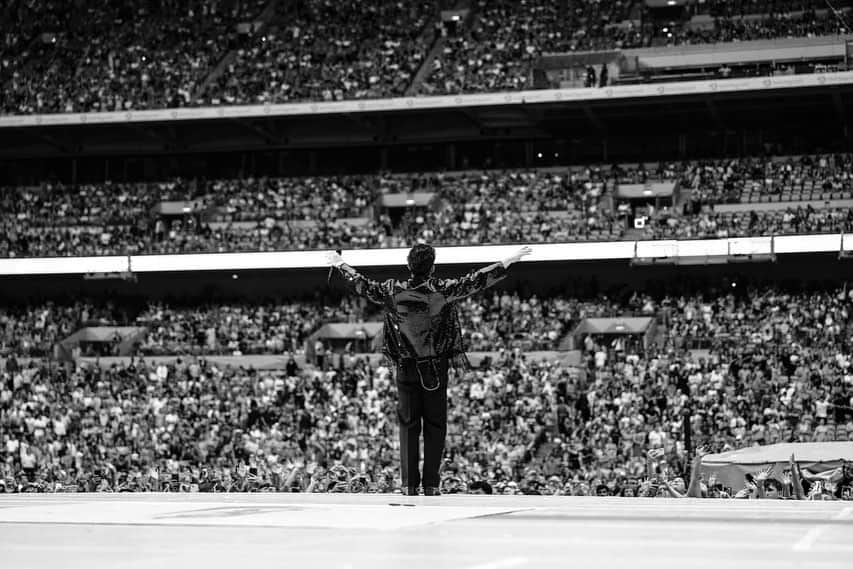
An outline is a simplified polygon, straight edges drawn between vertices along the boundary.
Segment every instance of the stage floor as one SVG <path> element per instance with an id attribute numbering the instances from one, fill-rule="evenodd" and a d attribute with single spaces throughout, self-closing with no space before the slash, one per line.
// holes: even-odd
<path id="1" fill-rule="evenodd" d="M 5 569 L 83 568 L 92 569 L 182 568 L 229 569 L 276 568 L 395 569 L 612 568 L 716 568 L 853 567 L 853 502 L 761 501 L 642 499 L 518 496 L 476 496 L 406 497 L 389 495 L 217 494 L 33 494 L 0 496 L 0 568 Z"/>

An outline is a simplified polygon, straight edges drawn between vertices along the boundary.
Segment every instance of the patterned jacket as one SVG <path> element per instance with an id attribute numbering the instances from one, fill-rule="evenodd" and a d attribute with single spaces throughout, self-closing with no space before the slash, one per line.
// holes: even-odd
<path id="1" fill-rule="evenodd" d="M 458 279 L 429 278 L 423 281 L 399 281 L 394 279 L 378 282 L 363 276 L 346 263 L 339 266 L 339 270 L 351 289 L 357 294 L 385 307 L 383 342 L 383 354 L 393 362 L 399 364 L 402 360 L 441 357 L 453 360 L 456 365 L 467 365 L 459 320 L 455 304 L 459 300 L 477 293 L 495 284 L 506 277 L 507 269 L 499 262 L 470 273 Z"/>

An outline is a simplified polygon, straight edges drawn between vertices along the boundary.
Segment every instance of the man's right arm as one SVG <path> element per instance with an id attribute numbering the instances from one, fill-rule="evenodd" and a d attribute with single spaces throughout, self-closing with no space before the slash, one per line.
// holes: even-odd
<path id="1" fill-rule="evenodd" d="M 327 253 L 327 263 L 339 271 L 351 290 L 373 302 L 379 304 L 385 304 L 389 295 L 388 288 L 385 284 L 368 278 L 361 274 L 352 267 L 345 263 L 340 255 L 334 252 Z"/>
<path id="2" fill-rule="evenodd" d="M 691 469 L 689 485 L 686 493 L 687 497 L 698 498 L 702 498 L 701 481 L 701 465 L 703 456 L 707 454 L 707 450 L 704 446 L 697 449 L 691 464 Z"/>
<path id="3" fill-rule="evenodd" d="M 789 460 L 789 465 L 791 470 L 791 474 L 794 494 L 795 499 L 800 500 L 805 499 L 799 467 L 796 461 L 794 453 L 792 454 Z"/>

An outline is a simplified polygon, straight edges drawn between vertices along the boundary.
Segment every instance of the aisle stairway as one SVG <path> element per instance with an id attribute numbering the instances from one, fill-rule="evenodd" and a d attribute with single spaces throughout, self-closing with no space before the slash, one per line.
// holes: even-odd
<path id="1" fill-rule="evenodd" d="M 222 75 L 236 58 L 237 50 L 233 49 L 228 51 L 206 77 L 203 81 L 198 84 L 193 95 L 193 99 L 199 98 L 203 92 Z M 257 17 L 252 19 L 252 22 L 260 25 L 253 33 L 256 34 L 262 31 L 270 25 L 275 16 L 278 5 L 295 1 L 293 0 L 269 0 L 266 6 Z"/>
<path id="2" fill-rule="evenodd" d="M 405 96 L 415 96 L 421 93 L 421 88 L 424 82 L 432 72 L 434 68 L 434 63 L 441 55 L 444 48 L 446 38 L 443 35 L 437 34 L 432 46 L 429 51 L 405 92 Z M 459 27 L 468 27 L 472 25 L 474 21 L 473 10 L 470 9 L 471 0 L 458 0 L 453 8 L 454 11 L 469 10 L 465 19 Z M 439 13 L 438 18 L 440 23 L 441 14 Z M 425 34 L 429 30 L 424 30 Z"/>

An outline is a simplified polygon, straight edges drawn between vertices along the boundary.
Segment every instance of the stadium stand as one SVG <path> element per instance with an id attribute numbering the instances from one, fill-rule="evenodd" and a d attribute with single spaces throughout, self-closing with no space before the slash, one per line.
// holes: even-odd
<path id="1" fill-rule="evenodd" d="M 439 3 L 429 2 L 333 2 L 326 0 L 310 0 L 300 3 L 295 12 L 282 14 L 278 27 L 252 39 L 254 44 L 238 49 L 233 60 L 216 80 L 208 84 L 200 99 L 201 104 L 225 104 L 276 103 L 305 100 L 328 101 L 358 98 L 377 98 L 403 95 L 413 80 L 435 38 Z M 293 10 L 289 3 L 278 2 L 279 10 Z"/>
<path id="2" fill-rule="evenodd" d="M 715 2 L 695 3 L 696 10 L 692 18 L 682 25 L 677 25 L 662 34 L 667 44 L 680 44 L 713 43 L 789 37 L 811 37 L 851 32 L 847 3 L 838 3 L 834 10 L 825 2 L 813 1 L 795 2 Z M 712 26 L 701 25 L 703 14 L 710 17 Z"/>
<path id="3" fill-rule="evenodd" d="M 470 483 L 485 481 L 498 492 L 626 495 L 659 490 L 662 482 L 687 469 L 683 420 L 688 416 L 695 441 L 717 450 L 784 441 L 853 440 L 853 373 L 847 350 L 852 295 L 845 289 L 792 293 L 764 287 L 735 294 L 711 293 L 655 298 L 636 294 L 624 300 L 520 299 L 502 293 L 479 308 L 463 304 L 465 326 L 490 331 L 487 339 L 513 338 L 510 331 L 541 314 L 557 326 L 577 318 L 621 312 L 650 314 L 662 323 L 655 347 L 643 351 L 614 337 L 586 336 L 580 340 L 581 365 L 529 360 L 518 350 L 508 349 L 452 380 L 450 430 L 444 485 L 447 491 L 464 491 Z M 130 360 L 109 367 L 88 363 L 49 365 L 45 360 L 25 358 L 17 348 L 0 371 L 5 491 L 41 492 L 48 491 L 382 491 L 394 488 L 396 462 L 391 371 L 354 353 L 323 369 L 289 363 L 286 370 L 259 370 L 231 367 L 191 357 L 170 362 Z M 153 344 L 163 348 L 192 345 L 192 330 L 213 324 L 228 341 L 229 330 L 245 327 L 252 338 L 280 311 L 310 322 L 305 305 L 293 305 L 293 311 L 220 307 L 198 312 L 152 305 L 141 318 L 158 328 Z M 6 328 L 27 338 L 34 329 L 69 330 L 68 322 L 84 318 L 101 321 L 113 318 L 117 311 L 78 305 L 66 307 L 46 306 L 3 316 Z M 662 449 L 661 457 L 650 462 L 647 450 Z M 353 309 L 344 303 L 336 316 Z M 471 432 L 487 433 L 483 438 L 464 435 Z M 671 469 L 656 469 L 659 459 Z M 57 336 L 45 334 L 47 344 Z"/>
<path id="4" fill-rule="evenodd" d="M 233 305 L 221 304 L 200 308 L 178 309 L 162 305 L 151 305 L 135 319 L 134 324 L 146 327 L 149 331 L 137 349 L 143 355 L 268 354 L 301 351 L 308 336 L 324 322 L 349 322 L 363 320 L 366 314 L 363 308 L 353 301 L 344 300 L 333 305 L 323 306 L 316 303 L 298 303 L 255 305 Z"/>
<path id="5" fill-rule="evenodd" d="M 186 106 L 193 102 L 196 91 L 210 70 L 237 42 L 236 24 L 259 7 L 257 2 L 236 2 L 233 10 L 226 10 L 226 2 L 197 1 L 190 2 L 154 1 L 143 5 L 124 6 L 80 1 L 70 11 L 63 2 L 4 3 L 5 41 L 0 57 L 0 81 L 3 85 L 2 111 L 11 114 L 113 111 Z M 112 30 L 107 37 L 100 32 L 105 29 Z"/>
<path id="6" fill-rule="evenodd" d="M 180 180 L 143 184 L 110 183 L 69 186 L 51 183 L 35 188 L 12 188 L 2 193 L 0 255 L 7 257 L 33 256 L 289 250 L 319 248 L 372 248 L 402 246 L 421 241 L 439 244 L 599 241 L 618 240 L 627 236 L 654 238 L 710 238 L 742 236 L 848 232 L 851 228 L 849 210 L 853 193 L 849 172 L 850 154 L 822 154 L 801 156 L 567 167 L 530 170 L 459 172 L 425 174 L 287 178 L 248 178 L 240 180 Z M 663 194 L 645 195 L 655 183 L 664 188 Z M 631 224 L 639 217 L 646 219 L 643 228 Z"/>
<path id="7" fill-rule="evenodd" d="M 743 66 L 735 59 L 710 71 L 703 65 L 689 73 L 653 72 L 651 68 L 637 76 L 619 62 L 619 53 L 629 60 L 649 46 L 722 45 L 772 39 L 829 37 L 849 33 L 849 2 L 836 2 L 832 11 L 821 2 L 779 2 L 699 3 L 675 16 L 658 16 L 641 2 L 617 0 L 575 3 L 532 0 L 522 2 L 477 0 L 449 30 L 441 11 L 457 7 L 455 2 L 330 2 L 326 0 L 283 1 L 196 0 L 187 4 L 163 0 L 136 7 L 118 7 L 78 1 L 70 11 L 57 2 L 1 2 L 3 43 L 0 47 L 0 113 L 13 114 L 119 111 L 177 107 L 379 98 L 416 94 L 448 94 L 519 90 L 555 86 L 535 79 L 543 54 L 614 53 L 616 58 L 596 54 L 574 71 L 582 76 L 580 84 L 602 86 L 612 82 L 671 80 L 761 74 L 819 72 L 846 69 L 845 58 L 820 56 L 780 60 L 777 53 Z M 99 36 L 98 29 L 112 29 L 109 38 Z"/>
<path id="8" fill-rule="evenodd" d="M 427 94 L 508 91 L 532 88 L 532 62 L 543 53 L 604 50 L 622 47 L 640 47 L 643 41 L 641 33 L 630 25 L 626 30 L 612 25 L 629 18 L 634 3 L 615 1 L 581 3 L 576 5 L 538 0 L 519 2 L 504 1 L 490 2 L 479 0 L 472 16 L 473 23 L 464 29 L 458 37 L 450 38 L 444 43 L 440 56 L 433 63 L 432 72 L 420 88 Z"/>
<path id="9" fill-rule="evenodd" d="M 24 264 L 10 258 L 407 247 L 417 242 L 450 245 L 635 240 L 844 233 L 853 227 L 852 154 L 818 149 L 848 148 L 848 91 L 829 81 L 800 91 L 808 121 L 821 100 L 838 131 L 810 137 L 753 123 L 735 124 L 767 100 L 739 89 L 728 125 L 712 95 L 690 99 L 715 126 L 680 123 L 693 131 L 677 141 L 646 126 L 625 138 L 611 139 L 606 127 L 639 119 L 640 106 L 529 105 L 514 98 L 460 119 L 476 125 L 472 138 L 439 124 L 450 115 L 400 111 L 413 129 L 436 116 L 438 140 L 419 146 L 355 112 L 335 118 L 372 133 L 355 142 L 334 125 L 294 144 L 277 127 L 223 116 L 200 120 L 185 132 L 199 138 L 228 128 L 265 135 L 263 150 L 238 136 L 209 147 L 187 146 L 132 116 L 83 140 L 77 124 L 7 128 L 33 142 L 0 164 L 3 181 L 43 175 L 42 185 L 0 187 L 0 255 L 5 272 L 0 287 L 15 293 L 0 302 L 0 492 L 390 492 L 399 490 L 395 376 L 378 354 L 379 308 L 314 289 L 312 298 L 290 298 L 295 274 L 334 287 L 316 267 L 174 273 L 165 268 L 136 278 L 126 256 L 127 274 L 55 275 L 49 259 L 43 275 L 15 274 Z M 713 262 L 697 267 L 628 267 L 628 258 L 535 261 L 496 290 L 458 304 L 461 331 L 474 365 L 452 371 L 450 422 L 441 491 L 570 495 L 681 496 L 703 453 L 785 442 L 853 441 L 852 293 L 844 282 L 844 242 L 839 245 L 760 276 L 774 283 L 709 285 Z M 0 0 L 0 114 L 68 113 L 469 93 L 846 70 L 851 2 L 744 0 L 683 3 L 663 12 L 638 0 L 401 2 L 308 0 L 162 0 L 136 5 Z M 455 152 L 470 142 L 500 166 L 499 145 L 510 139 L 529 166 L 540 138 L 583 155 L 568 167 L 428 172 L 436 164 L 457 163 Z M 821 480 L 794 481 L 796 468 L 776 482 L 786 496 L 807 492 L 811 500 L 853 499 L 853 470 L 845 463 Z M 383 169 L 404 153 L 445 154 L 445 159 L 405 156 L 414 173 L 256 178 L 257 171 L 327 172 L 375 171 L 375 163 L 353 166 L 363 147 L 379 156 Z M 709 497 L 763 497 L 764 487 L 723 487 L 703 477 L 701 493 Z M 172 178 L 175 171 L 200 170 L 222 155 L 243 178 L 205 174 L 197 179 Z M 831 258 L 832 284 L 778 281 Z M 137 132 L 151 145 L 106 148 L 118 128 Z M 730 156 L 778 146 L 787 155 L 673 160 L 672 156 Z M 666 157 L 658 162 L 580 164 L 623 154 L 630 143 L 633 160 Z M 329 144 L 320 162 L 359 146 L 348 163 L 319 165 L 314 148 Z M 600 275 L 620 282 L 610 296 L 594 282 L 586 293 L 570 296 Z M 543 111 L 534 131 L 503 127 Z M 660 268 L 672 280 L 632 287 Z M 61 184 L 53 170 L 67 167 L 75 178 L 86 183 Z M 740 138 L 738 150 L 695 138 Z M 793 128 L 803 125 L 797 104 L 790 105 Z M 795 87 L 784 87 L 780 98 L 796 99 Z M 46 144 L 53 159 L 34 159 Z M 186 159 L 187 170 L 163 165 Z M 273 300 L 254 293 L 276 288 Z"/>
<path id="10" fill-rule="evenodd" d="M 420 87 L 423 93 L 432 94 L 507 91 L 559 86 L 534 80 L 544 54 L 585 54 L 567 65 L 582 79 L 571 86 L 599 87 L 630 78 L 633 73 L 625 68 L 624 58 L 634 59 L 646 53 L 641 49 L 656 46 L 679 46 L 703 44 L 721 44 L 771 39 L 831 36 L 850 32 L 848 5 L 839 3 L 836 11 L 828 10 L 823 2 L 787 3 L 740 3 L 741 12 L 729 3 L 697 5 L 701 13 L 693 16 L 686 10 L 679 16 L 657 16 L 651 11 L 644 13 L 643 2 L 593 2 L 576 4 L 535 0 L 520 2 L 495 2 L 479 0 L 472 16 L 473 23 L 455 37 L 446 39 L 439 57 L 432 62 L 432 72 Z M 663 79 L 682 80 L 760 74 L 818 72 L 835 68 L 797 65 L 795 69 L 772 55 L 742 69 L 734 59 L 730 66 L 717 64 L 711 73 L 686 74 L 687 68 L 676 77 L 671 72 Z M 639 77 L 640 81 L 656 80 L 648 70 Z M 710 66 L 696 64 L 697 71 Z M 701 11 L 708 9 L 714 16 Z M 598 56 L 586 52 L 601 52 Z"/>
<path id="11" fill-rule="evenodd" d="M 53 302 L 25 308 L 10 308 L 0 313 L 4 333 L 0 346 L 0 354 L 39 357 L 52 355 L 55 345 L 81 329 L 94 326 L 111 327 L 129 326 L 145 329 L 134 341 L 129 354 L 146 356 L 181 355 L 199 356 L 222 355 L 279 354 L 285 352 L 303 352 L 313 333 L 324 323 L 360 323 L 366 320 L 380 321 L 375 307 L 350 299 L 324 302 L 219 303 L 201 306 L 187 306 L 159 303 L 138 306 L 136 302 L 124 302 L 118 310 L 114 303 L 78 302 L 67 304 Z M 469 301 L 459 305 L 463 336 L 475 351 L 488 351 L 492 349 L 554 350 L 587 310 L 573 302 L 556 299 L 522 298 L 504 293 L 479 304 Z M 84 342 L 79 345 L 81 356 L 118 355 L 115 342 Z"/>

